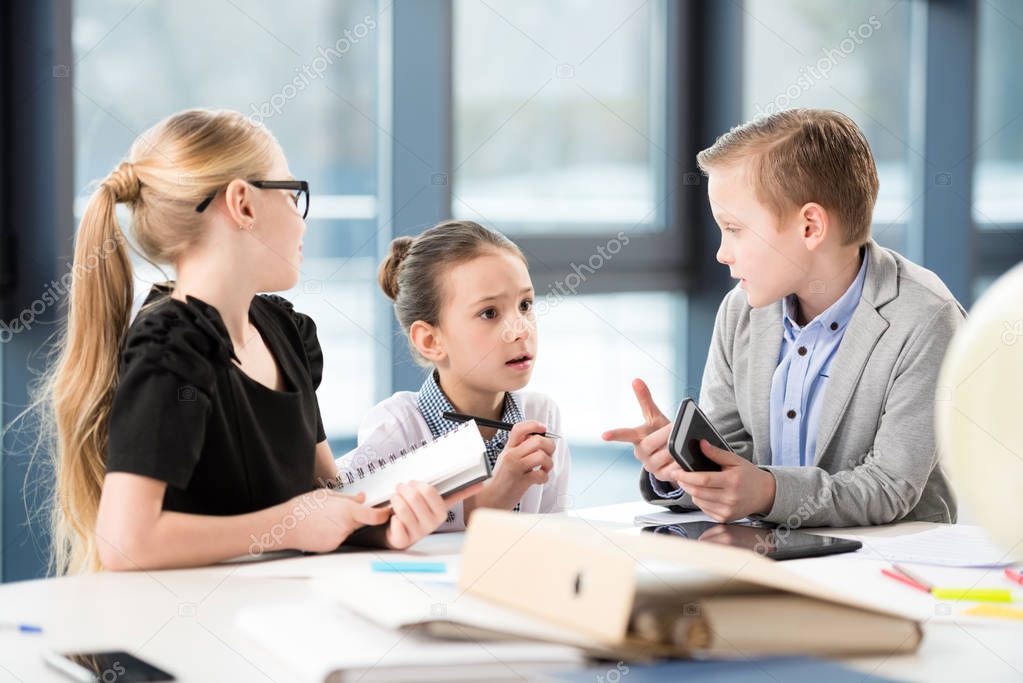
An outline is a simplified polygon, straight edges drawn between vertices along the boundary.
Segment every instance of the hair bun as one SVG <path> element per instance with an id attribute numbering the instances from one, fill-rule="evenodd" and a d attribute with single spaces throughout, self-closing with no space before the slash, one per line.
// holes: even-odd
<path id="1" fill-rule="evenodd" d="M 411 249 L 414 239 L 409 236 L 402 236 L 394 239 L 390 245 L 390 252 L 381 265 L 378 274 L 378 282 L 385 295 L 392 300 L 396 300 L 399 292 L 398 276 L 403 262 Z"/>
<path id="2" fill-rule="evenodd" d="M 141 182 L 137 176 L 134 164 L 123 160 L 108 176 L 103 183 L 112 193 L 116 202 L 121 203 L 133 203 L 139 200 L 141 193 Z"/>

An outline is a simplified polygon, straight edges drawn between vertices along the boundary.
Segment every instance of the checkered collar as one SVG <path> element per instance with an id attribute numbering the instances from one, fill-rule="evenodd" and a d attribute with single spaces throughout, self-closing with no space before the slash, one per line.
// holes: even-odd
<path id="1" fill-rule="evenodd" d="M 435 369 L 429 375 L 418 392 L 418 407 L 434 439 L 449 431 L 457 428 L 458 424 L 442 417 L 444 412 L 458 412 L 444 393 L 440 386 Z M 508 423 L 514 424 L 523 420 L 523 416 L 516 395 L 511 392 L 506 392 L 501 420 Z M 503 446 L 508 437 L 508 432 L 499 430 L 486 444 L 489 450 L 498 445 Z"/>

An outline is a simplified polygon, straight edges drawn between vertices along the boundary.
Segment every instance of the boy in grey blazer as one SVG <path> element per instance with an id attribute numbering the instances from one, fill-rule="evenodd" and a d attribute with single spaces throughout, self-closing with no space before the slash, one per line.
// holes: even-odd
<path id="1" fill-rule="evenodd" d="M 953 335 L 965 318 L 964 310 L 935 274 L 876 244 L 870 237 L 870 221 L 878 186 L 875 163 L 866 140 L 854 122 L 836 111 L 790 110 L 738 126 L 697 157 L 708 180 L 708 196 L 723 237 L 717 257 L 741 283 L 724 298 L 717 315 L 700 392 L 700 406 L 735 452 L 720 450 L 703 441 L 702 452 L 722 466 L 721 472 L 685 472 L 666 451 L 671 422 L 655 405 L 642 379 L 633 384 L 645 418 L 643 426 L 607 431 L 603 438 L 632 443 L 643 468 L 640 484 L 644 499 L 676 509 L 702 509 L 715 520 L 728 521 L 750 516 L 790 527 L 880 525 L 901 520 L 956 521 L 956 501 L 938 462 L 934 429 L 934 400 L 941 361 Z"/>

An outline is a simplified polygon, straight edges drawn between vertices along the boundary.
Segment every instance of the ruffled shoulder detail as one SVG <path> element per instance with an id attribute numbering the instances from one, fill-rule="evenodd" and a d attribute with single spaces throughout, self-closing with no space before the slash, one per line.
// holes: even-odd
<path id="1" fill-rule="evenodd" d="M 318 339 L 316 324 L 310 316 L 296 311 L 291 301 L 280 296 L 271 294 L 261 294 L 258 298 L 279 314 L 288 319 L 294 326 L 308 362 L 314 388 L 318 387 L 322 379 L 323 365 L 323 355 Z"/>
<path id="2" fill-rule="evenodd" d="M 132 371 L 146 372 L 162 370 L 172 374 L 210 395 L 215 384 L 215 368 L 229 363 L 236 358 L 229 336 L 217 311 L 200 300 L 190 297 L 184 302 L 171 298 L 155 286 L 129 330 L 121 354 L 121 377 Z"/>

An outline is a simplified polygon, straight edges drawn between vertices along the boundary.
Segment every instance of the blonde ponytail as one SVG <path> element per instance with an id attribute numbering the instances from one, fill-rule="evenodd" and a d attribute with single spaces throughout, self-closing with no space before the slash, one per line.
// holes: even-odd
<path id="1" fill-rule="evenodd" d="M 55 452 L 69 456 L 54 459 L 55 484 L 58 495 L 53 511 L 53 543 L 55 568 L 61 573 L 97 568 L 94 529 L 105 470 L 108 416 L 116 383 L 120 348 L 129 324 L 133 297 L 132 267 L 115 210 L 118 203 L 136 203 L 139 197 L 139 182 L 130 163 L 123 163 L 102 182 L 85 209 L 76 240 L 65 342 L 52 377 L 50 391 L 57 428 Z"/>

